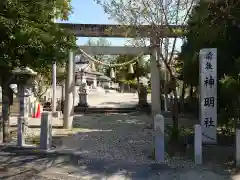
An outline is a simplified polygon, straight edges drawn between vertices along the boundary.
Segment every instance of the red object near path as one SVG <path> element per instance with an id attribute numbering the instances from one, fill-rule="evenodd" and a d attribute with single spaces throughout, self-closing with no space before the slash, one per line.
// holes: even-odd
<path id="1" fill-rule="evenodd" d="M 40 104 L 38 104 L 37 111 L 35 117 L 36 118 L 40 118 L 41 116 L 41 108 Z"/>

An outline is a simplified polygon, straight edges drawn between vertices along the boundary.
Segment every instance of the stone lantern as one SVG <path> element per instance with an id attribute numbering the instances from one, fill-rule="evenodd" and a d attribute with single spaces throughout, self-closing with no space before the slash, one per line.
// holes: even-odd
<path id="1" fill-rule="evenodd" d="M 18 93 L 17 94 L 19 97 L 20 106 L 20 110 L 19 114 L 18 123 L 17 145 L 19 146 L 23 146 L 25 142 L 24 135 L 27 123 L 27 121 L 29 114 L 29 109 L 28 100 L 27 98 L 32 95 L 36 84 L 35 83 L 35 78 L 37 74 L 37 72 L 36 72 L 31 69 L 27 67 L 22 67 L 14 70 L 12 72 L 15 77 L 15 80 L 17 84 L 18 89 Z M 30 92 L 31 90 L 32 88 L 32 93 Z"/>
<path id="2" fill-rule="evenodd" d="M 87 97 L 87 90 L 86 83 L 83 79 L 85 73 L 84 70 L 88 68 L 90 63 L 87 57 L 83 55 L 79 56 L 76 56 L 75 61 L 77 62 L 78 68 L 77 76 L 81 75 L 80 76 L 80 81 L 78 83 L 79 87 L 80 85 L 78 94 L 79 96 L 79 100 L 78 107 L 88 108 Z M 91 65 L 92 71 L 96 70 L 93 62 L 91 62 Z M 76 80 L 78 79 L 77 77 Z"/>

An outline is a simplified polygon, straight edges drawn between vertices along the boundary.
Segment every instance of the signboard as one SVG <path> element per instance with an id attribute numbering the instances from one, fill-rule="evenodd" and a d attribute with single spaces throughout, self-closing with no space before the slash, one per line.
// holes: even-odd
<path id="1" fill-rule="evenodd" d="M 204 49 L 200 50 L 199 56 L 200 60 L 200 113 L 200 117 L 202 129 L 202 137 L 203 143 L 210 144 L 216 144 L 217 142 L 217 50 L 216 48 L 212 48 L 210 49 Z"/>

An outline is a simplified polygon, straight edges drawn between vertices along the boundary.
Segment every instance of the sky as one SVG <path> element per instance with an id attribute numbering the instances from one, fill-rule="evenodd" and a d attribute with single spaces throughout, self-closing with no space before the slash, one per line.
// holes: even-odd
<path id="1" fill-rule="evenodd" d="M 102 7 L 92 0 L 72 0 L 73 13 L 70 15 L 68 23 L 72 23 L 91 24 L 117 24 L 117 23 L 113 21 L 108 19 L 108 15 L 104 13 L 104 11 Z M 124 46 L 126 39 L 127 38 L 105 38 L 112 43 L 111 44 L 111 45 L 116 46 Z M 77 44 L 80 45 L 86 44 L 86 43 L 88 40 L 88 38 L 80 37 L 82 38 L 78 38 Z"/>
<path id="2" fill-rule="evenodd" d="M 71 4 L 73 8 L 73 12 L 70 16 L 68 21 L 66 22 L 71 23 L 91 24 L 117 24 L 117 22 L 112 21 L 114 20 L 109 20 L 109 15 L 105 14 L 103 8 L 99 5 L 93 0 L 72 0 Z M 111 44 L 113 46 L 124 46 L 127 40 L 130 40 L 127 38 L 106 38 Z M 78 45 L 82 45 L 86 44 L 89 38 L 85 37 L 82 37 L 78 38 L 77 43 Z M 177 43 L 177 48 L 178 50 L 181 46 L 181 42 L 179 40 Z"/>

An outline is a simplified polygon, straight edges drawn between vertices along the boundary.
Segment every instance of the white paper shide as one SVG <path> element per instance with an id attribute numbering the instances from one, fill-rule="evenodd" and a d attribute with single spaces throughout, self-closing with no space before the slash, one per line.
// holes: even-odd
<path id="1" fill-rule="evenodd" d="M 209 49 L 204 49 L 200 50 L 199 59 L 200 57 L 200 115 L 202 130 L 202 137 L 203 143 L 211 144 L 215 144 L 217 141 L 217 50 L 216 48 L 213 48 Z"/>

